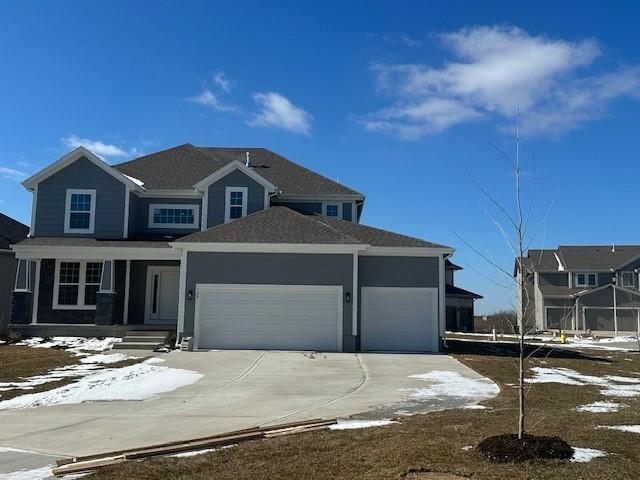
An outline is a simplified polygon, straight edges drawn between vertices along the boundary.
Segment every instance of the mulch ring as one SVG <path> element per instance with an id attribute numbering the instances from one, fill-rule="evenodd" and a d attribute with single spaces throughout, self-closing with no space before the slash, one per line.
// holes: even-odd
<path id="1" fill-rule="evenodd" d="M 503 434 L 486 438 L 477 446 L 477 451 L 488 460 L 496 463 L 519 462 L 540 459 L 570 459 L 574 453 L 573 449 L 567 442 L 556 436 L 537 436 L 525 434 L 522 439 L 519 439 L 517 434 Z"/>

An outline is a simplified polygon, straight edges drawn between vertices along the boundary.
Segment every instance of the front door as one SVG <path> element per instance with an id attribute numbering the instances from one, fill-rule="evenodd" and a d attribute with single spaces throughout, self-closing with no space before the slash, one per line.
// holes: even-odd
<path id="1" fill-rule="evenodd" d="M 145 323 L 156 324 L 176 324 L 178 315 L 179 268 L 171 266 L 149 266 L 147 272 L 147 287 L 145 317 Z"/>

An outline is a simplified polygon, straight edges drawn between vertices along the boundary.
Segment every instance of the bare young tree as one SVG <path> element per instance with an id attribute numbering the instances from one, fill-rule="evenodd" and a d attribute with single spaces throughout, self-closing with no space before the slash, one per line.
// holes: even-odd
<path id="1" fill-rule="evenodd" d="M 526 390 L 525 375 L 527 360 L 545 346 L 544 342 L 538 348 L 527 351 L 529 341 L 534 340 L 537 333 L 534 310 L 531 306 L 532 296 L 528 287 L 534 274 L 533 263 L 524 255 L 542 228 L 551 208 L 550 206 L 535 229 L 529 228 L 532 219 L 535 193 L 535 163 L 533 173 L 531 190 L 527 199 L 523 192 L 523 175 L 520 148 L 519 106 L 516 113 L 515 150 L 513 157 L 495 145 L 491 144 L 508 163 L 511 168 L 514 181 L 513 204 L 509 205 L 501 202 L 475 179 L 474 184 L 499 213 L 498 218 L 485 211 L 505 241 L 515 261 L 515 273 L 500 265 L 491 255 L 481 251 L 459 236 L 464 243 L 503 276 L 506 282 L 493 282 L 515 291 L 516 301 L 517 323 L 511 327 L 517 336 L 518 348 L 518 358 L 516 367 L 518 374 L 518 438 L 522 439 L 526 431 Z"/>

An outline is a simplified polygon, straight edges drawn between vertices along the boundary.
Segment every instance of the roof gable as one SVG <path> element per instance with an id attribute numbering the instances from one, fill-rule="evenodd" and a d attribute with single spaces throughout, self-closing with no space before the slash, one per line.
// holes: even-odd
<path id="1" fill-rule="evenodd" d="M 195 184 L 194 188 L 199 191 L 203 191 L 209 186 L 215 183 L 234 171 L 238 170 L 264 187 L 271 192 L 276 191 L 276 186 L 250 168 L 235 159 L 233 162 L 229 163 Z"/>
<path id="2" fill-rule="evenodd" d="M 65 168 L 80 159 L 85 158 L 96 166 L 132 189 L 137 190 L 144 190 L 141 185 L 106 163 L 96 155 L 83 147 L 78 147 L 62 157 L 42 170 L 22 182 L 23 186 L 30 190 L 34 189 L 39 183 Z"/>

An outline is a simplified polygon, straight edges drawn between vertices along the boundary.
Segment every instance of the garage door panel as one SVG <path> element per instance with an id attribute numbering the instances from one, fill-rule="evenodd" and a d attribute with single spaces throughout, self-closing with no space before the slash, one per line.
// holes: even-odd
<path id="1" fill-rule="evenodd" d="M 303 286 L 264 286 L 244 285 L 242 286 L 201 286 L 198 296 L 198 318 L 197 347 L 202 348 L 326 350 L 331 351 L 341 350 L 342 320 L 342 295 L 340 287 Z"/>
<path id="2" fill-rule="evenodd" d="M 362 349 L 372 351 L 436 351 L 438 346 L 437 288 L 418 288 L 362 287 Z"/>

